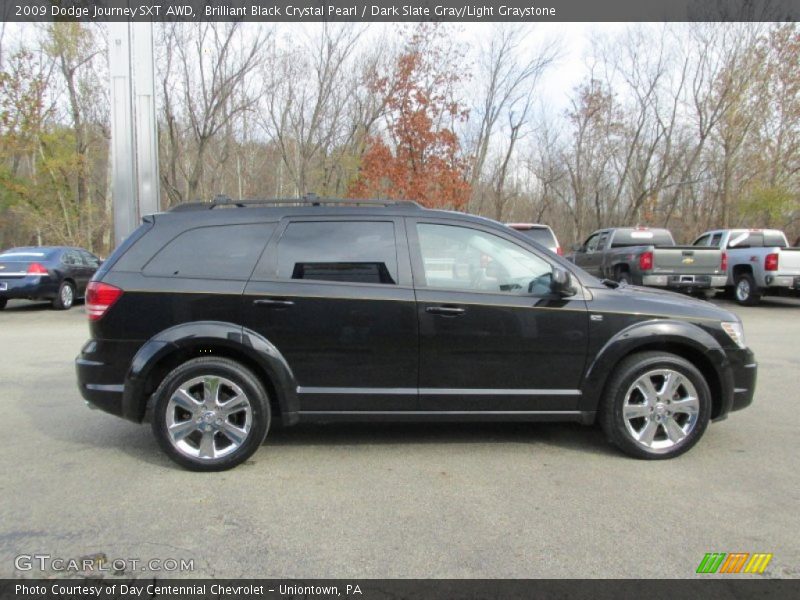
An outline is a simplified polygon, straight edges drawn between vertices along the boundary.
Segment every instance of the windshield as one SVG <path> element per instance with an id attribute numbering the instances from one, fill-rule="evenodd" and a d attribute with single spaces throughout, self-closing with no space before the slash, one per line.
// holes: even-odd
<path id="1" fill-rule="evenodd" d="M 623 229 L 615 231 L 612 243 L 612 247 L 619 247 L 644 245 L 667 246 L 674 246 L 675 243 L 669 231 L 662 229 Z"/>

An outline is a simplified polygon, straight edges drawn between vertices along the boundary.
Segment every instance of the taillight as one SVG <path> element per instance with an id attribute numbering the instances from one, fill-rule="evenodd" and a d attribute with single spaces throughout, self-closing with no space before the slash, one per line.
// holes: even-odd
<path id="1" fill-rule="evenodd" d="M 640 270 L 645 271 L 651 270 L 653 267 L 653 253 L 649 251 L 642 253 L 639 257 L 639 264 Z"/>
<path id="2" fill-rule="evenodd" d="M 27 275 L 47 275 L 48 273 L 47 269 L 39 263 L 31 263 L 27 270 Z"/>
<path id="3" fill-rule="evenodd" d="M 556 250 L 557 255 L 562 256 L 563 256 L 563 251 L 561 247 L 557 245 Z"/>
<path id="4" fill-rule="evenodd" d="M 86 292 L 86 307 L 88 316 L 90 320 L 99 320 L 108 310 L 123 294 L 123 290 L 114 286 L 105 283 L 97 282 L 89 282 Z"/>
<path id="5" fill-rule="evenodd" d="M 728 260 L 727 253 L 722 251 L 720 269 L 723 271 L 727 271 L 728 265 Z"/>
<path id="6" fill-rule="evenodd" d="M 773 253 L 766 255 L 764 265 L 765 271 L 777 271 L 778 269 L 779 255 L 776 253 Z"/>

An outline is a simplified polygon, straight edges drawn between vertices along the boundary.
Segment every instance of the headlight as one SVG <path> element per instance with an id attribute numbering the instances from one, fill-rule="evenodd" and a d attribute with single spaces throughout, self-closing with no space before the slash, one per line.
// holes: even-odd
<path id="1" fill-rule="evenodd" d="M 738 347 L 743 349 L 746 348 L 743 327 L 741 322 L 722 322 L 721 325 L 726 334 L 731 338 Z"/>

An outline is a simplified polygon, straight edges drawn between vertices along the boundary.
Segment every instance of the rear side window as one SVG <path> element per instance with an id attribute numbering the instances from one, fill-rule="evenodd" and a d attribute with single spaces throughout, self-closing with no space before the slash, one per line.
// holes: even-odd
<path id="1" fill-rule="evenodd" d="M 522 233 L 534 241 L 547 248 L 552 248 L 557 246 L 554 236 L 550 230 L 545 228 L 530 228 L 532 229 L 518 230 Z"/>
<path id="2" fill-rule="evenodd" d="M 213 279 L 242 280 L 248 279 L 276 224 L 244 224 L 201 227 L 183 232 L 166 245 L 146 264 L 143 273 L 148 276 Z"/>
<path id="3" fill-rule="evenodd" d="M 711 236 L 709 235 L 711 234 L 705 234 L 696 240 L 693 244 L 695 246 L 708 246 L 709 241 Z"/>
<path id="4" fill-rule="evenodd" d="M 394 224 L 390 222 L 362 222 L 329 221 L 325 222 L 294 222 L 289 224 L 278 245 L 278 277 L 286 279 L 293 279 L 380 284 L 396 284 L 398 280 L 398 271 Z"/>
<path id="5" fill-rule="evenodd" d="M 674 246 L 675 244 L 671 234 L 665 230 L 655 230 L 643 229 L 641 230 L 617 230 L 614 234 L 612 242 L 612 247 L 620 247 L 644 245 L 667 246 Z"/>

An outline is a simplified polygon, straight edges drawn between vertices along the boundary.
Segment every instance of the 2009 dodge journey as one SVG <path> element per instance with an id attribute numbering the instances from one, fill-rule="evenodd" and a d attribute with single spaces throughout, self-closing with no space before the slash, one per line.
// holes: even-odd
<path id="1" fill-rule="evenodd" d="M 232 468 L 257 451 L 273 423 L 344 420 L 527 420 L 599 422 L 611 442 L 630 455 L 648 459 L 670 458 L 689 450 L 700 438 L 710 422 L 752 403 L 757 368 L 737 316 L 712 304 L 669 293 L 600 281 L 516 231 L 488 219 L 458 213 L 428 210 L 410 202 L 313 199 L 309 200 L 194 203 L 150 216 L 104 263 L 88 287 L 86 307 L 92 334 L 76 361 L 80 392 L 92 405 L 138 423 L 148 415 L 158 443 L 173 460 L 189 469 L 210 471 Z"/>

